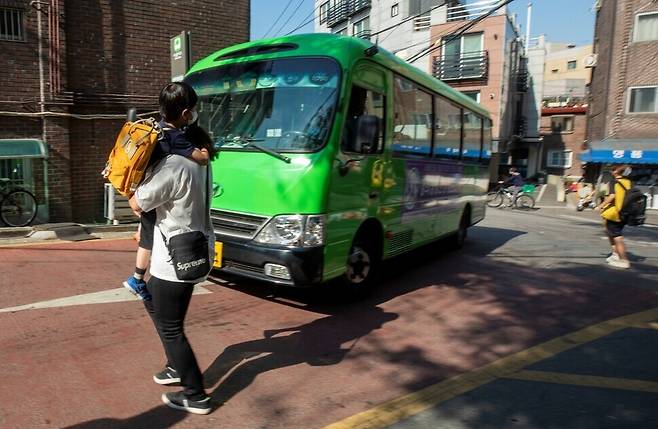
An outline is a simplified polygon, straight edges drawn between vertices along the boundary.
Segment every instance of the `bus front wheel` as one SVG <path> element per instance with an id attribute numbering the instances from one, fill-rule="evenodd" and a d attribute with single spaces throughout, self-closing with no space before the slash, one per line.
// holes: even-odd
<path id="1" fill-rule="evenodd" d="M 377 275 L 379 271 L 379 262 L 380 258 L 376 246 L 371 243 L 371 240 L 367 240 L 362 237 L 357 237 L 351 247 L 346 263 L 346 271 L 343 277 L 343 283 L 347 292 L 354 297 L 360 297 L 369 292 L 375 284 Z"/>

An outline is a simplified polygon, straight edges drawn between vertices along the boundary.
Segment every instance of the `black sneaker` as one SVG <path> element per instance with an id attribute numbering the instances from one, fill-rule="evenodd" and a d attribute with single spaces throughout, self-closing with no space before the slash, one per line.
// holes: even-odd
<path id="1" fill-rule="evenodd" d="M 184 395 L 182 391 L 177 392 L 169 392 L 162 395 L 162 401 L 168 406 L 174 409 L 186 411 L 191 413 L 204 415 L 210 413 L 212 409 L 211 408 L 210 397 L 208 396 L 200 400 L 191 400 Z"/>
<path id="2" fill-rule="evenodd" d="M 166 366 L 162 371 L 158 373 L 153 376 L 153 380 L 158 384 L 163 385 L 169 385 L 173 384 L 180 383 L 181 379 L 176 370 L 170 367 Z"/>

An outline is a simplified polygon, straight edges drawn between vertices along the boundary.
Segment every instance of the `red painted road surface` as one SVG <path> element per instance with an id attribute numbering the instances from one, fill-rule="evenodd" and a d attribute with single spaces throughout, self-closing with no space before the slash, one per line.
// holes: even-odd
<path id="1" fill-rule="evenodd" d="M 140 302 L 136 301 L 0 313 L 0 428 L 9 428 L 301 428 L 319 428 L 389 400 L 541 342 L 602 320 L 658 306 L 656 293 L 627 284 L 622 288 L 560 270 L 537 270 L 498 263 L 485 257 L 487 249 L 466 248 L 463 252 L 434 254 L 431 248 L 391 262 L 383 288 L 367 300 L 351 304 L 331 303 L 331 291 L 290 295 L 253 282 L 239 281 L 234 284 L 214 284 L 207 287 L 213 293 L 193 296 L 186 328 L 217 409 L 209 416 L 192 416 L 164 407 L 159 396 L 169 388 L 154 384 L 151 377 L 163 365 L 163 352 L 152 325 Z M 0 308 L 118 288 L 134 265 L 135 241 L 119 240 L 0 247 Z"/>

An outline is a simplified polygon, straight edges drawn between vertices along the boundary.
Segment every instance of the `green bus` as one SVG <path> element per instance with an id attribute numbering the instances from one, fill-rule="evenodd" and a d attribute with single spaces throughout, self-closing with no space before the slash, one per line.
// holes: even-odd
<path id="1" fill-rule="evenodd" d="M 371 286 L 383 261 L 440 238 L 448 238 L 456 246 L 461 246 L 469 227 L 484 219 L 492 127 L 488 112 L 468 97 L 365 40 L 330 34 L 307 34 L 251 42 L 227 48 L 202 59 L 191 68 L 184 79 L 199 93 L 199 124 L 209 132 L 220 152 L 213 165 L 213 193 L 211 215 L 218 249 L 217 268 L 225 272 L 289 286 L 309 286 L 342 276 L 345 287 L 358 291 Z"/>

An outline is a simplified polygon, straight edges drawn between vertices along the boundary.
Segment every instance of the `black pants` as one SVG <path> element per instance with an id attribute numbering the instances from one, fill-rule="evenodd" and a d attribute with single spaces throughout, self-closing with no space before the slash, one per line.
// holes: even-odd
<path id="1" fill-rule="evenodd" d="M 152 296 L 152 300 L 143 302 L 153 321 L 164 348 L 168 362 L 167 365 L 175 369 L 181 378 L 181 383 L 184 388 L 184 394 L 192 399 L 198 399 L 205 395 L 202 376 L 196 358 L 184 333 L 184 321 L 195 284 L 165 281 L 151 276 L 146 286 Z"/>

